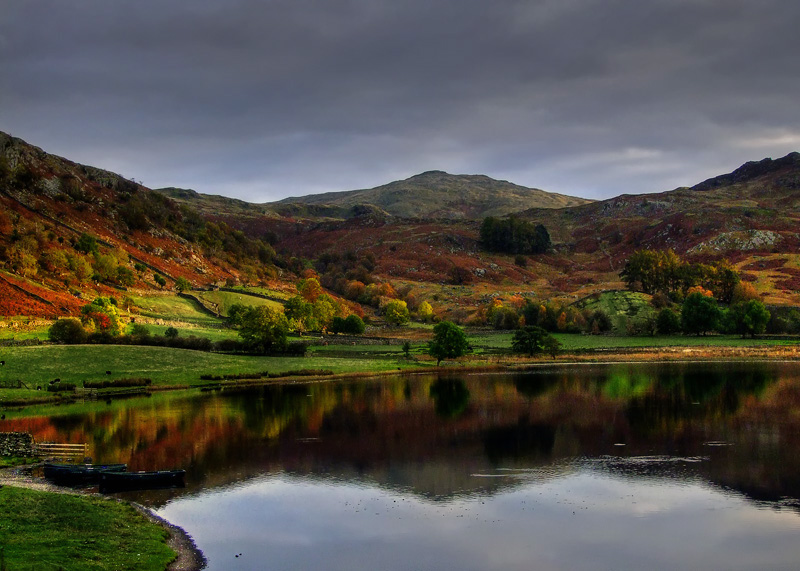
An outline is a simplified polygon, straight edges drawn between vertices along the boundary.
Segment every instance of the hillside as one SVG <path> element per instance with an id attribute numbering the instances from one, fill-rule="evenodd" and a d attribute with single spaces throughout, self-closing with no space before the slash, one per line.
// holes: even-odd
<path id="1" fill-rule="evenodd" d="M 194 286 L 269 279 L 278 273 L 273 263 L 274 252 L 269 244 L 246 236 L 223 224 L 212 223 L 196 210 L 171 200 L 115 173 L 79 164 L 48 153 L 19 139 L 0 132 L 0 300 L 0 315 L 21 314 L 46 317 L 75 313 L 85 301 L 79 300 L 129 290 L 160 291 L 172 288 L 181 277 Z"/>
<path id="2" fill-rule="evenodd" d="M 767 302 L 800 306 L 800 153 L 754 162 L 694 186 L 656 194 L 622 196 L 560 208 L 538 207 L 517 212 L 518 217 L 546 225 L 554 245 L 546 255 L 516 256 L 485 252 L 478 241 L 481 214 L 501 214 L 486 197 L 493 192 L 508 209 L 511 197 L 529 196 L 532 190 L 482 177 L 458 177 L 435 171 L 369 190 L 308 197 L 299 202 L 257 204 L 175 188 L 153 191 L 118 175 L 51 155 L 7 134 L 0 137 L 0 314 L 49 317 L 75 313 L 88 297 L 128 291 L 150 293 L 172 290 L 179 277 L 201 287 L 238 284 L 260 285 L 293 293 L 297 279 L 315 270 L 326 288 L 352 301 L 365 299 L 362 294 L 347 291 L 354 284 L 371 292 L 363 303 L 376 307 L 390 294 L 404 298 L 411 308 L 428 299 L 439 315 L 466 320 L 497 297 L 516 304 L 523 298 L 578 300 L 601 291 L 622 288 L 618 275 L 628 256 L 638 248 L 671 248 L 691 260 L 706 261 L 724 257 L 732 260 Z M 429 192 L 439 197 L 425 209 L 420 199 Z M 401 213 L 401 197 L 411 195 L 406 215 Z M 361 202 L 371 191 L 381 204 Z M 561 199 L 545 193 L 554 207 Z M 344 198 L 340 203 L 329 204 L 331 197 Z M 84 233 L 96 243 L 86 246 Z M 167 278 L 161 285 L 155 276 Z"/>
<path id="3" fill-rule="evenodd" d="M 376 261 L 377 271 L 429 295 L 433 292 L 449 304 L 473 307 L 498 294 L 508 297 L 518 294 L 541 297 L 556 296 L 575 300 L 600 290 L 623 287 L 617 276 L 631 252 L 644 248 L 672 248 L 681 255 L 696 260 L 731 259 L 768 302 L 800 305 L 800 237 L 796 231 L 800 224 L 800 155 L 793 153 L 782 158 L 751 163 L 692 188 L 682 188 L 657 194 L 629 195 L 557 210 L 537 208 L 522 212 L 517 215 L 548 227 L 554 246 L 551 254 L 528 258 L 524 268 L 517 264 L 513 256 L 494 255 L 481 250 L 478 240 L 479 221 L 450 221 L 386 219 L 351 220 L 347 222 L 299 225 L 282 234 L 278 246 L 311 259 L 325 253 L 341 253 L 343 243 L 349 250 L 370 254 Z"/>
<path id="4" fill-rule="evenodd" d="M 480 219 L 488 216 L 501 216 L 531 208 L 563 208 L 589 203 L 589 200 L 524 187 L 505 181 L 499 181 L 483 175 L 454 175 L 439 171 L 429 171 L 409 178 L 370 189 L 326 193 L 302 197 L 292 197 L 280 201 L 275 205 L 325 205 L 344 208 L 365 204 L 374 206 L 393 216 L 408 218 Z"/>

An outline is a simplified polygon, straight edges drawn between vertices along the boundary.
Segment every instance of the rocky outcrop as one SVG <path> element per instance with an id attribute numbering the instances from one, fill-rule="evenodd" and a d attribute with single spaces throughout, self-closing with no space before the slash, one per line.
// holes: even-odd
<path id="1" fill-rule="evenodd" d="M 775 160 L 768 158 L 758 161 L 750 161 L 730 173 L 708 179 L 692 187 L 693 190 L 702 191 L 749 181 L 758 177 L 783 170 L 794 171 L 794 176 L 787 176 L 786 180 L 791 188 L 797 188 L 796 184 L 800 181 L 800 153 L 792 152 L 785 156 Z"/>

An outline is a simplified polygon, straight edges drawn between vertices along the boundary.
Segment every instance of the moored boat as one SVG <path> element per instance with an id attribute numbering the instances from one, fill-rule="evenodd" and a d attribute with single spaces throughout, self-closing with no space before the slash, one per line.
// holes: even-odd
<path id="1" fill-rule="evenodd" d="M 118 472 L 127 470 L 127 464 L 63 464 L 45 463 L 43 467 L 44 477 L 53 482 L 60 485 L 84 485 L 97 484 L 100 480 L 101 473 L 106 472 Z"/>
<path id="2" fill-rule="evenodd" d="M 108 471 L 100 474 L 100 491 L 104 492 L 149 489 L 180 487 L 185 487 L 185 470 L 164 470 L 162 471 L 141 471 L 137 472 L 117 471 Z"/>

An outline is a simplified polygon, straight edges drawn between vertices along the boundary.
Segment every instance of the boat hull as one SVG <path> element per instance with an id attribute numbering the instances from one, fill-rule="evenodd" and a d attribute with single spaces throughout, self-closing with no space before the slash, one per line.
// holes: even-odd
<path id="1" fill-rule="evenodd" d="M 43 468 L 43 473 L 45 478 L 56 484 L 68 486 L 91 485 L 99 483 L 102 472 L 115 472 L 127 470 L 127 464 L 56 464 L 46 463 Z"/>

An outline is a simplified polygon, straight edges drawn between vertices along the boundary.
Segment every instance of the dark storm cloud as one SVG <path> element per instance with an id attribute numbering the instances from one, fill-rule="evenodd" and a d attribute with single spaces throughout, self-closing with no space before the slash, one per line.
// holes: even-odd
<path id="1" fill-rule="evenodd" d="M 790 1 L 686 0 L 433 1 L 329 0 L 134 2 L 30 0 L 6 7 L 0 23 L 0 128 L 53 152 L 124 173 L 153 186 L 173 185 L 260 201 L 304 193 L 372 186 L 429 169 L 486 174 L 545 189 L 592 197 L 667 189 L 735 168 L 742 161 L 780 155 L 800 147 L 800 116 L 795 109 L 800 80 L 796 24 L 800 19 L 800 5 Z"/>

